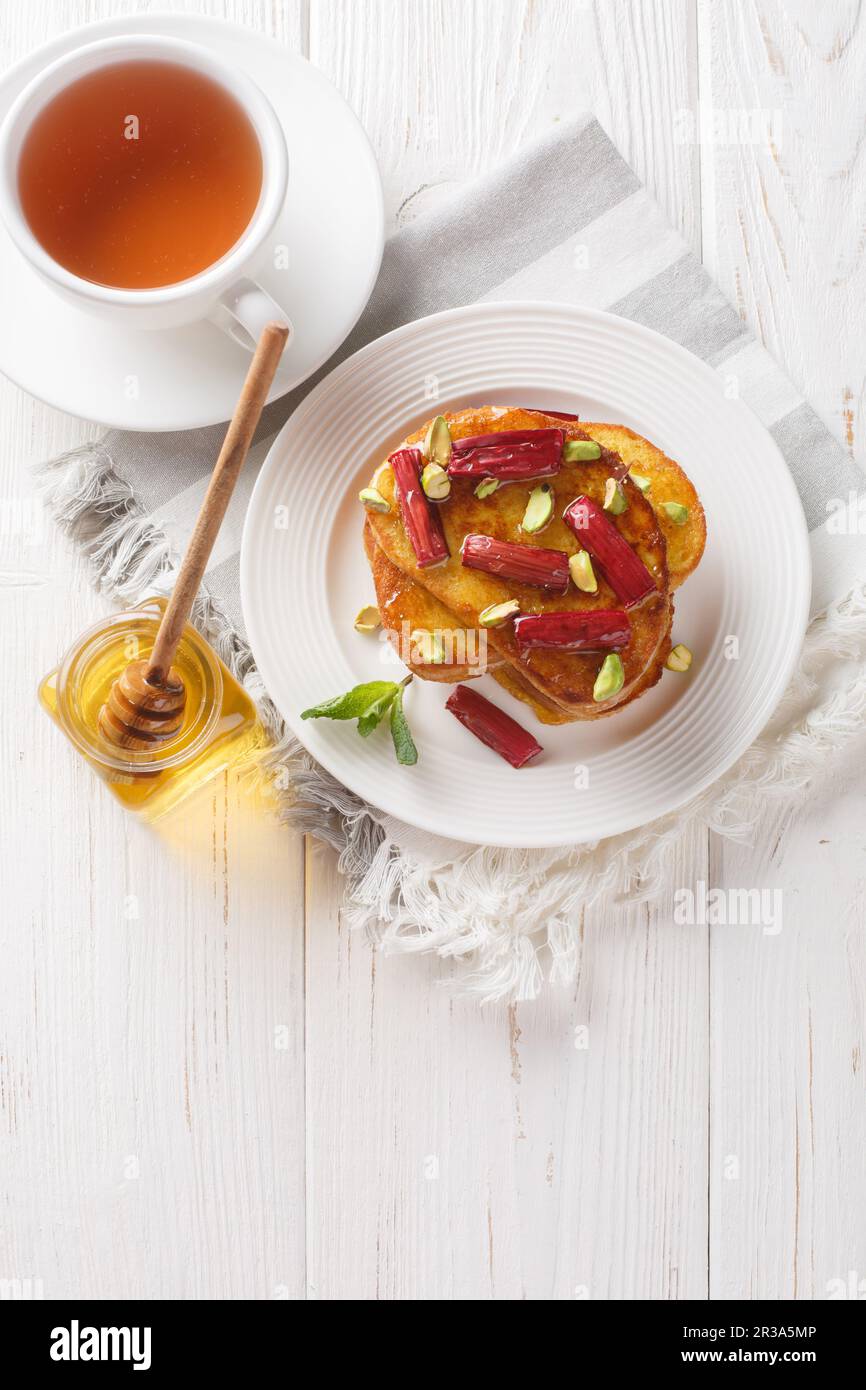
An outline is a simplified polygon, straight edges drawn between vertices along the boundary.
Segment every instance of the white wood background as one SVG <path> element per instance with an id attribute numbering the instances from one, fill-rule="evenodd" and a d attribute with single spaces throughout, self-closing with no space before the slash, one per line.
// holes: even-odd
<path id="1" fill-rule="evenodd" d="M 78 556 L 48 523 L 15 524 L 31 493 L 25 466 L 86 437 L 87 428 L 0 384 L 2 703 L 2 837 L 0 841 L 0 1278 L 40 1279 L 46 1297 L 416 1299 L 826 1297 L 831 1279 L 866 1278 L 866 999 L 864 738 L 788 828 L 747 849 L 688 834 L 669 896 L 650 911 L 608 907 L 585 914 L 578 986 L 523 1007 L 491 1011 L 449 1001 L 438 961 L 376 956 L 341 924 L 341 887 L 331 855 L 272 823 L 231 784 L 220 784 L 170 849 L 122 815 L 35 707 L 34 686 L 77 630 L 105 611 Z M 863 435 L 866 23 L 859 4 L 736 0 L 229 0 L 169 5 L 260 27 L 322 68 L 355 106 L 379 153 L 392 227 L 574 111 L 590 106 L 747 320 L 854 453 Z M 701 879 L 727 887 L 784 887 L 784 930 L 774 938 L 753 929 L 673 926 L 672 889 Z M 151 7 L 139 0 L 2 0 L 0 58 L 5 65 L 80 22 Z M 773 144 L 685 140 L 683 112 L 780 112 Z M 588 1048 L 575 1047 L 577 1027 L 588 1026 Z"/>

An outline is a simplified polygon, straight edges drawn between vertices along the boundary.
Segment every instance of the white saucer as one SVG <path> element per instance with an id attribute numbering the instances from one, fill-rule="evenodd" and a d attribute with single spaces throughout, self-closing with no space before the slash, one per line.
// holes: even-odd
<path id="1" fill-rule="evenodd" d="M 128 32 L 168 34 L 206 45 L 233 64 L 240 65 L 268 96 L 283 126 L 288 146 L 290 175 L 287 206 L 273 236 L 272 247 L 288 247 L 288 269 L 276 269 L 271 257 L 256 277 L 289 314 L 296 330 L 269 398 L 275 399 L 310 376 L 344 340 L 365 306 L 379 270 L 384 234 L 382 189 L 376 161 L 365 132 L 339 93 L 317 69 L 273 40 L 234 25 L 196 15 L 143 13 L 86 25 L 40 48 L 0 78 L 0 120 L 19 91 L 41 68 L 79 45 Z M 202 323 L 176 330 L 134 332 L 87 315 L 58 296 L 31 270 L 0 226 L 0 371 L 33 395 L 73 415 L 121 428 L 163 431 L 199 427 L 230 417 L 250 358 L 212 323 Z"/>

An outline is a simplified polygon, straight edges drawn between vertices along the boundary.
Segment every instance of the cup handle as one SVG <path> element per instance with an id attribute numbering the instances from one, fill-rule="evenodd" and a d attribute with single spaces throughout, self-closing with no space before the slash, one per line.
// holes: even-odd
<path id="1" fill-rule="evenodd" d="M 262 331 L 268 323 L 276 321 L 287 325 L 289 332 L 287 344 L 291 342 L 294 330 L 291 322 L 284 311 L 260 285 L 251 279 L 245 277 L 238 280 L 221 295 L 210 315 L 213 322 L 237 343 L 250 352 L 254 351 Z"/>

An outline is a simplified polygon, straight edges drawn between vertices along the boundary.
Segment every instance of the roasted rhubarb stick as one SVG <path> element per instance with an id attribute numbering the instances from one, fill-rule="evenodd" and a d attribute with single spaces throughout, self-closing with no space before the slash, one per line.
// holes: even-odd
<path id="1" fill-rule="evenodd" d="M 473 534 L 465 537 L 461 550 L 462 563 L 466 567 L 475 569 L 561 594 L 566 592 L 569 582 L 568 555 L 562 551 L 501 541 L 487 535 Z"/>
<path id="2" fill-rule="evenodd" d="M 627 645 L 631 636 L 631 625 L 627 613 L 617 610 L 595 610 L 591 611 L 568 611 L 533 614 L 517 617 L 514 624 L 514 634 L 521 654 L 534 648 L 542 648 L 576 652 L 604 652 L 621 649 Z"/>
<path id="3" fill-rule="evenodd" d="M 519 768 L 543 751 L 542 747 L 532 735 L 521 727 L 517 722 L 485 697 L 466 685 L 458 685 L 446 702 L 446 708 L 481 741 L 497 753 L 514 767 Z"/>
<path id="4" fill-rule="evenodd" d="M 493 477 L 500 481 L 523 480 L 557 473 L 561 469 L 564 432 L 559 429 L 551 428 L 525 431 L 506 431 L 454 440 L 448 471 L 451 476 L 472 478 Z"/>
<path id="5" fill-rule="evenodd" d="M 590 554 L 594 563 L 626 608 L 631 608 L 656 590 L 656 583 L 647 568 L 604 511 L 586 496 L 580 496 L 568 506 L 563 518 L 579 539 L 581 544 Z"/>
<path id="6" fill-rule="evenodd" d="M 388 457 L 393 471 L 402 518 L 419 567 L 423 568 L 439 564 L 450 556 L 439 516 L 424 492 L 421 483 L 422 453 L 417 449 L 409 448 L 396 451 Z"/>
<path id="7" fill-rule="evenodd" d="M 544 415 L 550 418 L 556 418 L 567 422 L 578 423 L 580 417 L 576 414 L 559 411 L 538 407 L 524 407 L 520 408 L 522 409 Z"/>

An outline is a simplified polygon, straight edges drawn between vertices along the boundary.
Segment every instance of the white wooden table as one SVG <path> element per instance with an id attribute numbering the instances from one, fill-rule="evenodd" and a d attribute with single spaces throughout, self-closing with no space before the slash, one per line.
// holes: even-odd
<path id="1" fill-rule="evenodd" d="M 585 914 L 578 986 L 508 1011 L 452 1003 L 440 987 L 448 968 L 425 958 L 381 958 L 341 925 L 341 885 L 331 856 L 252 810 L 233 786 L 221 783 L 171 848 L 124 817 L 35 707 L 34 686 L 77 630 L 107 610 L 89 586 L 86 565 L 50 523 L 29 512 L 27 465 L 92 433 L 3 383 L 1 387 L 2 861 L 0 868 L 0 1279 L 40 1279 L 45 1296 L 383 1299 L 825 1297 L 853 1272 L 866 1281 L 866 995 L 864 738 L 791 823 L 749 849 L 694 833 L 683 840 L 677 883 L 785 889 L 783 931 L 674 926 L 671 893 L 650 911 L 608 907 Z M 744 316 L 854 453 L 863 429 L 865 27 L 859 4 L 724 0 L 215 0 L 186 6 L 261 28 L 320 66 L 346 95 L 368 128 L 381 163 L 392 227 L 574 111 L 590 106 Z M 79 22 L 149 7 L 140 0 L 36 0 L 0 10 L 0 56 L 5 64 Z M 755 112 L 776 113 L 774 143 L 730 139 Z M 711 138 L 693 142 L 687 114 L 701 107 Z"/>

